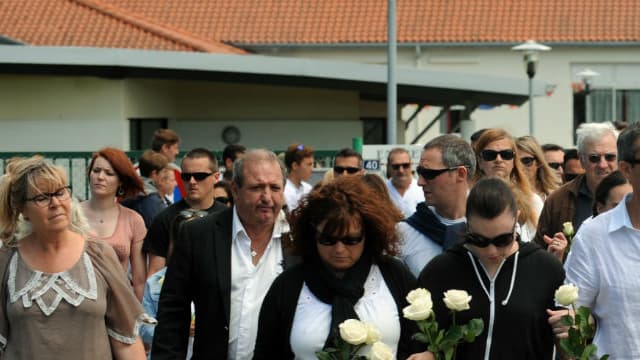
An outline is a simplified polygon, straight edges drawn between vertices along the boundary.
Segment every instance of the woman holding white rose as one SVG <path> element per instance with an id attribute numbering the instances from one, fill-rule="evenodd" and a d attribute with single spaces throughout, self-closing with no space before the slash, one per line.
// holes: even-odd
<path id="1" fill-rule="evenodd" d="M 553 359 L 553 333 L 547 321 L 546 308 L 554 308 L 554 293 L 557 287 L 563 283 L 564 273 L 561 263 L 551 254 L 534 243 L 521 242 L 514 229 L 519 215 L 513 193 L 505 182 L 497 177 L 479 180 L 468 196 L 466 213 L 468 229 L 463 242 L 435 258 L 422 270 L 417 285 L 425 288 L 435 295 L 433 307 L 440 328 L 449 328 L 451 324 L 451 309 L 457 309 L 455 323 L 462 324 L 479 317 L 484 321 L 485 329 L 472 343 L 462 343 L 458 346 L 456 359 Z M 471 297 L 464 292 L 448 293 L 444 301 L 434 294 L 442 294 L 450 289 L 464 289 Z"/>
<path id="2" fill-rule="evenodd" d="M 302 263 L 284 272 L 275 280 L 265 298 L 261 310 L 254 359 L 316 359 L 316 352 L 334 345 L 334 339 L 346 329 L 337 327 L 347 319 L 358 319 L 379 329 L 381 342 L 389 346 L 397 359 L 404 359 L 420 347 L 411 338 L 417 330 L 416 324 L 402 317 L 402 309 L 408 305 L 405 296 L 415 285 L 415 279 L 403 265 L 392 257 L 397 253 L 398 240 L 394 224 L 403 217 L 394 206 L 382 206 L 375 193 L 358 177 L 342 177 L 314 191 L 293 211 L 290 224 L 294 250 L 302 259 Z M 361 353 L 370 351 L 371 346 L 366 346 Z"/>

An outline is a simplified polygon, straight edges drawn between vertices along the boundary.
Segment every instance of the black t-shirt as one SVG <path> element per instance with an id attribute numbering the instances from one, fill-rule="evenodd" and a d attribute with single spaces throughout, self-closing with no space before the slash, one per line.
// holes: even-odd
<path id="1" fill-rule="evenodd" d="M 172 226 L 176 218 L 181 212 L 190 208 L 184 199 L 182 199 L 163 210 L 155 217 L 148 230 L 143 245 L 143 250 L 147 253 L 166 258 L 169 247 L 170 238 L 171 236 Z M 211 213 L 219 212 L 227 208 L 224 204 L 214 201 L 212 206 L 204 211 Z"/>

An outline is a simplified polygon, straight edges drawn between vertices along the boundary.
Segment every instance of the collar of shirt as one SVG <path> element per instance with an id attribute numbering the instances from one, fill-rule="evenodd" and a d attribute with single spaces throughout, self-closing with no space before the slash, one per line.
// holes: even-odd
<path id="1" fill-rule="evenodd" d="M 634 229 L 629 216 L 627 208 L 627 204 L 631 199 L 632 193 L 628 193 L 624 198 L 615 208 L 610 210 L 612 212 L 611 221 L 609 222 L 608 231 L 610 233 L 625 227 L 630 229 Z"/>
<path id="2" fill-rule="evenodd" d="M 242 237 L 248 240 L 250 239 L 238 215 L 236 207 L 234 205 L 233 209 L 232 232 L 232 242 L 236 242 L 240 235 L 245 235 Z M 271 239 L 280 239 L 282 232 L 288 232 L 288 223 L 284 220 L 284 216 L 281 210 L 280 213 L 276 218 L 271 237 Z"/>

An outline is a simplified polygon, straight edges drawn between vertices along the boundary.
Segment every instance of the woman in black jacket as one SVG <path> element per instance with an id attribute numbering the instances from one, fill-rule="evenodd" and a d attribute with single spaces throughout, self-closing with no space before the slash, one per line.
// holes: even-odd
<path id="1" fill-rule="evenodd" d="M 392 256 L 397 253 L 398 238 L 394 229 L 395 223 L 403 217 L 394 206 L 378 199 L 377 194 L 358 177 L 342 177 L 310 193 L 292 213 L 291 234 L 295 253 L 301 256 L 303 262 L 281 274 L 274 282 L 264 300 L 261 310 L 254 359 L 315 359 L 318 351 L 333 345 L 336 336 L 340 336 L 336 327 L 346 319 L 359 319 L 376 327 L 381 332 L 381 341 L 390 347 L 397 357 L 403 359 L 414 351 L 411 337 L 417 330 L 415 324 L 402 318 L 402 308 L 408 305 L 405 299 L 406 294 L 415 287 L 415 280 L 410 272 Z"/>

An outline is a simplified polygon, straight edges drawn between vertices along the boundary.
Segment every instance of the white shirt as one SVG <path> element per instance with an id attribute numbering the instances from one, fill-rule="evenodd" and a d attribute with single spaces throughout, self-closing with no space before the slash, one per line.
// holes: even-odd
<path id="1" fill-rule="evenodd" d="M 300 186 L 297 186 L 287 178 L 284 190 L 284 195 L 285 199 L 289 212 L 290 212 L 297 207 L 300 200 L 308 193 L 312 190 L 312 186 L 308 183 L 303 181 L 302 180 Z"/>
<path id="2" fill-rule="evenodd" d="M 405 191 L 404 195 L 401 195 L 391 182 L 391 179 L 387 179 L 385 183 L 386 183 L 391 199 L 395 205 L 399 208 L 406 218 L 415 213 L 417 204 L 425 201 L 423 189 L 417 185 L 417 180 L 413 178 L 409 188 Z"/>
<path id="3" fill-rule="evenodd" d="M 305 283 L 299 296 L 290 336 L 290 344 L 296 359 L 302 359 L 317 360 L 315 352 L 322 349 L 330 330 L 332 306 L 322 302 L 310 291 Z M 400 320 L 395 302 L 388 288 L 378 267 L 374 263 L 364 285 L 364 294 L 355 305 L 354 309 L 360 320 L 375 326 L 381 332 L 381 341 L 390 347 L 395 355 L 400 337 Z M 365 346 L 360 351 L 360 355 L 369 352 L 370 346 Z"/>
<path id="4" fill-rule="evenodd" d="M 590 307 L 598 325 L 593 342 L 597 347 L 599 356 L 610 354 L 610 359 L 640 359 L 640 231 L 632 226 L 627 209 L 627 203 L 633 194 L 629 194 L 613 209 L 599 215 L 589 221 L 582 224 L 573 240 L 572 247 L 565 264 L 566 278 L 565 282 L 579 286 L 578 306 Z"/>
<path id="5" fill-rule="evenodd" d="M 250 240 L 240 220 L 234 207 L 233 213 L 231 259 L 231 288 L 228 359 L 252 359 L 257 335 L 259 311 L 266 293 L 274 279 L 283 271 L 282 264 L 283 259 L 280 236 L 284 226 L 283 222 L 276 220 L 271 239 L 257 265 L 253 265 L 251 255 Z"/>
<path id="6" fill-rule="evenodd" d="M 404 221 L 396 224 L 396 229 L 400 237 L 401 243 L 401 248 L 399 256 L 400 260 L 404 263 L 417 278 L 426 264 L 432 259 L 443 252 L 442 246 L 433 240 L 429 238 Z M 438 214 L 433 207 L 429 207 L 442 224 L 446 226 L 450 226 L 457 223 L 466 222 L 466 217 L 455 219 L 447 219 Z"/>

